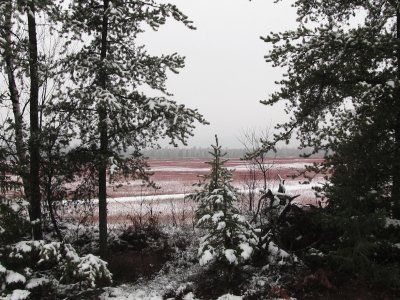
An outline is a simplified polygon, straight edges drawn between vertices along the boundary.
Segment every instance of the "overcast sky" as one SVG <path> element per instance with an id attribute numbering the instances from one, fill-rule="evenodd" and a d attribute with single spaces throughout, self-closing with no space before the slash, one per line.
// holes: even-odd
<path id="1" fill-rule="evenodd" d="M 273 108 L 262 105 L 259 101 L 267 98 L 276 88 L 274 81 L 281 79 L 282 70 L 274 69 L 264 61 L 264 56 L 268 51 L 268 45 L 259 38 L 273 31 L 282 31 L 295 28 L 296 12 L 290 5 L 293 1 L 285 1 L 274 4 L 272 0 L 257 0 L 253 1 L 241 0 L 171 0 L 167 2 L 176 4 L 194 23 L 197 28 L 194 32 L 179 23 L 170 21 L 157 32 L 148 31 L 140 37 L 140 42 L 144 43 L 151 54 L 166 54 L 176 52 L 186 57 L 186 67 L 177 75 L 171 74 L 167 83 L 170 92 L 174 94 L 173 99 L 192 108 L 197 108 L 211 124 L 207 126 L 198 126 L 193 137 L 189 142 L 189 146 L 207 147 L 213 142 L 214 134 L 218 134 L 222 145 L 226 147 L 240 147 L 239 138 L 243 130 L 270 127 L 286 118 L 284 114 L 282 105 Z"/>

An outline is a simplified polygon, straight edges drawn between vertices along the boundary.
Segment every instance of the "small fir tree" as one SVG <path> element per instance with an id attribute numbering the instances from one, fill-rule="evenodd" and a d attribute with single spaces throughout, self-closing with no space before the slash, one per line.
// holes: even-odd
<path id="1" fill-rule="evenodd" d="M 205 230 L 205 234 L 201 239 L 198 255 L 201 265 L 212 263 L 219 263 L 226 267 L 236 266 L 250 258 L 253 251 L 253 247 L 256 243 L 256 237 L 252 232 L 249 224 L 234 205 L 238 198 L 237 190 L 231 185 L 232 177 L 232 172 L 223 166 L 225 162 L 222 158 L 226 153 L 222 154 L 216 135 L 216 145 L 212 145 L 212 161 L 206 163 L 211 166 L 210 173 L 204 176 L 202 181 L 196 185 L 202 188 L 190 196 L 198 203 L 198 208 L 196 212 L 197 223 L 197 227 Z"/>

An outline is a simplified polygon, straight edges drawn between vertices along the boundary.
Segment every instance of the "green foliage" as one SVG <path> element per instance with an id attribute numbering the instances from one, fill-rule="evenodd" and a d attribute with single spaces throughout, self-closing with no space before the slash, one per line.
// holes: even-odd
<path id="1" fill-rule="evenodd" d="M 152 56 L 136 41 L 137 35 L 143 31 L 143 27 L 147 25 L 156 30 L 165 23 L 167 18 L 171 17 L 192 29 L 191 23 L 184 14 L 171 4 L 160 4 L 151 0 L 126 2 L 117 0 L 101 1 L 73 1 L 65 12 L 59 17 L 63 24 L 62 32 L 71 36 L 64 50 L 69 53 L 63 61 L 62 65 L 67 72 L 62 73 L 62 82 L 69 82 L 65 86 L 66 94 L 62 94 L 51 104 L 53 108 L 71 112 L 71 122 L 77 124 L 79 129 L 77 133 L 83 147 L 93 147 L 93 151 L 99 151 L 99 108 L 105 109 L 107 113 L 106 122 L 108 127 L 109 155 L 122 160 L 121 151 L 136 152 L 135 157 L 146 147 L 156 146 L 158 140 L 168 137 L 175 146 L 177 142 L 186 143 L 187 138 L 191 136 L 194 122 L 207 123 L 198 112 L 163 97 L 149 97 L 138 91 L 138 87 L 144 85 L 169 96 L 165 84 L 168 71 L 176 72 L 184 66 L 184 59 L 175 53 L 170 55 Z M 83 46 L 78 49 L 69 45 L 79 41 Z M 106 45 L 105 54 L 100 55 L 101 45 Z M 99 83 L 100 75 L 105 77 L 105 85 Z M 101 21 L 108 19 L 107 28 Z M 106 41 L 102 40 L 102 34 L 106 36 Z"/>
<path id="2" fill-rule="evenodd" d="M 295 30 L 271 34 L 263 39 L 273 47 L 265 58 L 275 66 L 285 68 L 286 73 L 279 83 L 281 89 L 263 104 L 273 104 L 279 101 L 286 101 L 286 112 L 292 116 L 288 122 L 278 125 L 279 132 L 275 137 L 275 141 L 288 141 L 296 134 L 303 148 L 312 147 L 312 152 L 325 151 L 325 162 L 318 166 L 309 167 L 310 171 L 329 171 L 329 183 L 322 189 L 327 205 L 320 220 L 326 235 L 321 247 L 335 270 L 360 278 L 378 280 L 386 273 L 391 279 L 385 283 L 392 285 L 399 274 L 397 250 L 395 246 L 400 240 L 399 230 L 385 227 L 387 220 L 400 217 L 400 82 L 400 34 L 399 30 L 400 14 L 398 1 L 347 1 L 297 0 L 294 5 L 297 9 L 299 26 Z M 264 150 L 274 147 L 273 143 L 265 143 Z"/>
<path id="3" fill-rule="evenodd" d="M 16 242 L 20 240 L 30 236 L 30 225 L 27 214 L 28 202 L 21 200 L 13 200 L 13 202 L 9 203 L 6 200 L 0 199 L 0 249 L 5 246 Z"/>
<path id="4" fill-rule="evenodd" d="M 71 245 L 57 242 L 47 243 L 43 241 L 21 241 L 8 247 L 2 254 L 0 258 L 0 293 L 11 293 L 16 289 L 32 290 L 38 286 L 47 285 L 51 285 L 55 286 L 60 283 L 67 284 L 76 284 L 77 288 L 94 288 L 100 286 L 108 285 L 112 283 L 112 276 L 107 267 L 107 263 L 95 256 L 90 254 L 80 257 Z"/>
<path id="5" fill-rule="evenodd" d="M 364 166 L 362 178 L 377 172 L 380 185 L 391 184 L 399 160 L 397 155 L 399 107 L 397 97 L 399 91 L 397 58 L 398 40 L 396 32 L 396 6 L 390 2 L 378 1 L 373 4 L 357 1 L 315 1 L 304 0 L 296 2 L 299 19 L 299 26 L 296 30 L 270 35 L 262 39 L 273 45 L 266 61 L 272 61 L 275 66 L 288 67 L 284 79 L 277 83 L 282 87 L 264 104 L 273 104 L 282 100 L 287 101 L 286 111 L 292 115 L 291 120 L 277 127 L 282 130 L 275 139 L 288 141 L 296 131 L 302 147 L 311 147 L 314 153 L 320 150 L 327 152 L 325 168 L 341 168 L 354 158 Z M 351 153 L 343 147 L 351 148 Z M 348 174 L 348 179 L 356 174 Z M 342 151 L 347 151 L 344 157 Z"/>
<path id="6" fill-rule="evenodd" d="M 206 234 L 202 236 L 198 253 L 201 266 L 211 262 L 220 264 L 225 268 L 238 265 L 248 260 L 252 256 L 257 239 L 245 217 L 241 215 L 235 206 L 238 195 L 236 190 L 231 184 L 232 173 L 224 167 L 225 160 L 222 159 L 221 146 L 218 145 L 218 140 L 216 136 L 216 145 L 212 146 L 214 152 L 210 152 L 213 158 L 212 162 L 207 162 L 211 168 L 210 173 L 204 176 L 202 181 L 197 186 L 202 188 L 190 197 L 198 203 L 198 207 L 196 211 L 197 227 L 203 229 Z"/>

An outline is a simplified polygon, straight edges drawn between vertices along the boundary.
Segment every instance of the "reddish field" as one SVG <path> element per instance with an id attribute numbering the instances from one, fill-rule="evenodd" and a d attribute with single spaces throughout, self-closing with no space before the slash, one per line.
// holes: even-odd
<path id="1" fill-rule="evenodd" d="M 149 161 L 153 174 L 152 179 L 160 188 L 156 190 L 143 186 L 141 182 L 118 182 L 109 186 L 108 190 L 109 200 L 108 208 L 111 222 L 119 223 L 133 219 L 152 216 L 162 220 L 181 217 L 184 219 L 193 216 L 195 205 L 190 201 L 184 200 L 184 196 L 194 191 L 193 183 L 198 182 L 199 176 L 209 172 L 209 165 L 204 163 L 205 159 L 192 158 L 194 159 L 153 159 Z M 301 177 L 294 179 L 290 177 L 304 170 L 304 166 L 317 162 L 322 162 L 321 158 L 306 159 L 297 157 L 282 157 L 266 162 L 269 168 L 268 177 L 268 187 L 276 192 L 279 182 L 279 175 L 286 180 L 287 193 L 302 195 L 296 200 L 301 202 L 315 204 L 316 200 L 311 186 L 323 182 L 322 177 L 316 177 L 311 184 L 301 184 L 305 179 Z M 246 195 L 246 181 L 250 172 L 245 162 L 233 157 L 224 166 L 234 170 L 233 184 Z M 263 184 L 259 180 L 256 185 L 261 188 Z M 260 172 L 257 178 L 261 178 Z"/>
<path id="2" fill-rule="evenodd" d="M 192 159 L 149 159 L 149 164 L 154 174 L 151 178 L 159 188 L 157 189 L 147 187 L 141 181 L 132 181 L 120 180 L 109 185 L 107 190 L 109 219 L 110 223 L 124 223 L 139 219 L 157 218 L 161 221 L 185 221 L 193 216 L 196 206 L 192 201 L 185 199 L 188 194 L 194 192 L 196 188 L 192 185 L 200 180 L 199 175 L 204 175 L 209 172 L 210 166 L 204 162 L 208 159 L 190 158 Z M 315 158 L 307 159 L 296 157 L 280 157 L 267 161 L 265 165 L 268 169 L 268 179 L 267 188 L 277 192 L 279 181 L 279 176 L 286 180 L 285 186 L 288 193 L 301 196 L 295 200 L 304 203 L 316 204 L 316 200 L 312 186 L 323 182 L 323 178 L 318 176 L 309 184 L 301 184 L 306 180 L 302 177 L 290 178 L 303 170 L 305 165 L 310 165 L 316 162 L 321 162 L 323 158 Z M 239 189 L 245 202 L 248 194 L 249 172 L 249 167 L 246 162 L 236 158 L 231 158 L 226 162 L 225 166 L 233 171 L 233 185 Z M 256 176 L 255 187 L 259 189 L 263 187 L 261 171 Z M 11 189 L 4 192 L 12 196 L 20 191 Z M 242 208 L 247 205 L 243 201 Z M 76 217 L 76 213 L 71 214 Z"/>
<path id="3" fill-rule="evenodd" d="M 193 183 L 199 182 L 199 175 L 203 175 L 209 172 L 209 165 L 205 163 L 205 159 L 194 158 L 192 159 L 153 159 L 149 161 L 151 168 L 154 173 L 152 179 L 161 189 L 154 191 L 154 189 L 149 189 L 143 186 L 141 182 L 122 182 L 118 182 L 109 186 L 109 195 L 112 197 L 125 197 L 147 195 L 155 195 L 180 194 L 193 191 Z M 293 184 L 305 180 L 301 177 L 292 180 L 291 176 L 297 174 L 299 171 L 304 170 L 304 165 L 309 165 L 315 162 L 321 162 L 322 158 L 317 158 L 307 159 L 295 157 L 282 157 L 266 162 L 269 169 L 268 175 L 268 179 L 271 189 L 278 183 L 278 174 L 287 181 L 287 184 Z M 249 175 L 249 171 L 245 161 L 235 158 L 228 160 L 225 166 L 230 169 L 234 170 L 233 182 L 236 187 L 242 188 L 245 184 Z M 260 172 L 258 172 L 258 180 L 262 177 Z"/>

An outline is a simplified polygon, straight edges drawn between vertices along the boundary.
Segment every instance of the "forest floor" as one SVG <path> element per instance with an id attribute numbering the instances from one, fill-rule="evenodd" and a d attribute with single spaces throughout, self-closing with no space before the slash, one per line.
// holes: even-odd
<path id="1" fill-rule="evenodd" d="M 131 250 L 114 253 L 109 263 L 109 267 L 114 277 L 114 286 L 103 289 L 100 294 L 99 299 L 130 300 L 161 300 L 165 299 L 208 300 L 285 299 L 306 299 L 313 300 L 324 299 L 333 300 L 346 299 L 351 300 L 355 299 L 364 300 L 385 299 L 390 300 L 399 299 L 399 292 L 387 290 L 378 286 L 370 285 L 362 281 L 358 282 L 354 281 L 343 282 L 332 273 L 327 272 L 322 269 L 314 269 L 306 267 L 301 263 L 283 266 L 272 263 L 257 266 L 251 265 L 245 266 L 238 272 L 237 277 L 230 282 L 215 278 L 215 271 L 199 265 L 197 255 L 199 232 L 188 226 L 184 227 L 162 226 L 162 232 L 151 245 L 139 250 Z M 152 232 L 146 232 L 147 237 Z"/>

